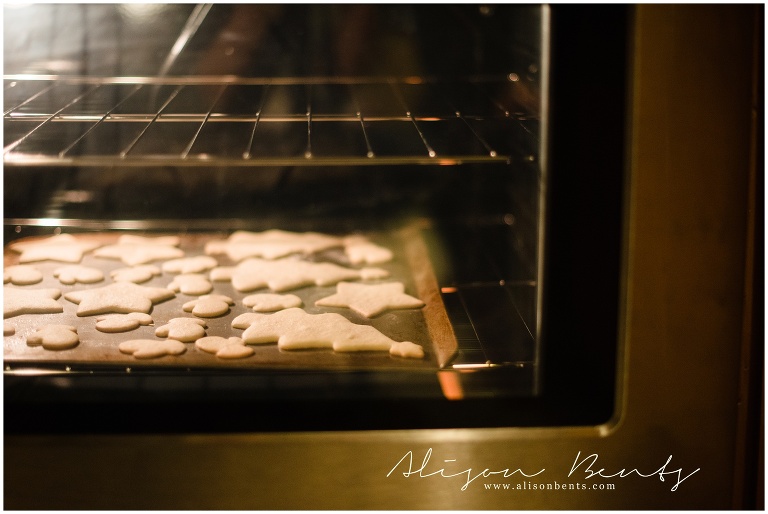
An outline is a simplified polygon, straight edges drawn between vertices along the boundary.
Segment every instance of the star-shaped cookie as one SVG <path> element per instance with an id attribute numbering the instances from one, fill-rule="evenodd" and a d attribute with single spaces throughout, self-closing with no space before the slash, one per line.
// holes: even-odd
<path id="1" fill-rule="evenodd" d="M 63 312 L 63 307 L 57 300 L 61 295 L 61 290 L 52 288 L 48 289 L 23 289 L 11 287 L 4 287 L 4 296 L 3 300 L 4 312 L 4 317 L 8 318 L 23 314 L 34 314 L 57 313 Z"/>
<path id="2" fill-rule="evenodd" d="M 117 282 L 104 287 L 71 292 L 66 294 L 65 298 L 74 303 L 78 304 L 77 315 L 82 316 L 111 313 L 127 313 L 136 312 L 149 313 L 153 304 L 175 297 L 175 293 L 170 289 L 140 286 L 130 282 Z"/>
<path id="3" fill-rule="evenodd" d="M 425 306 L 424 301 L 404 293 L 405 289 L 403 283 L 397 282 L 370 285 L 357 283 L 341 282 L 337 286 L 337 293 L 331 296 L 320 299 L 315 302 L 316 306 L 348 307 L 365 316 L 370 318 L 392 309 L 398 309 L 419 308 Z"/>
<path id="4" fill-rule="evenodd" d="M 330 263 L 321 263 L 295 260 L 291 259 L 282 259 L 274 261 L 252 258 L 245 260 L 234 267 L 224 267 L 214 268 L 210 276 L 212 280 L 231 280 L 235 289 L 241 292 L 245 292 L 267 287 L 276 292 L 282 292 L 310 285 L 325 286 L 333 285 L 343 280 L 366 279 L 378 279 L 388 277 L 388 271 L 378 268 L 364 268 L 359 270 L 346 268 Z"/>
<path id="5" fill-rule="evenodd" d="M 276 342 L 281 350 L 298 350 L 330 348 L 338 352 L 373 351 L 389 351 L 393 345 L 397 343 L 370 325 L 358 325 L 337 313 L 309 314 L 300 308 L 291 308 L 271 314 L 246 313 L 237 317 L 232 323 L 232 328 L 245 328 L 242 338 L 246 344 L 263 344 Z"/>
<path id="6" fill-rule="evenodd" d="M 180 258 L 184 256 L 183 250 L 173 246 L 155 243 L 138 243 L 130 242 L 128 243 L 120 243 L 99 248 L 94 252 L 94 256 L 105 258 L 118 259 L 127 265 L 131 266 L 142 265 L 156 260 Z"/>
<path id="7" fill-rule="evenodd" d="M 8 245 L 11 250 L 21 253 L 19 260 L 20 263 L 25 263 L 49 260 L 72 263 L 79 263 L 82 259 L 84 253 L 99 247 L 101 243 L 91 241 L 81 240 L 70 234 L 60 234 L 36 241 L 21 241 Z"/>

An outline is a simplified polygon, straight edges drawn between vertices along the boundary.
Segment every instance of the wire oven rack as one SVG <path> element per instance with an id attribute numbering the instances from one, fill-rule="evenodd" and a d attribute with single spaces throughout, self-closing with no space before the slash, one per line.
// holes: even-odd
<path id="1" fill-rule="evenodd" d="M 87 166 L 124 165 L 233 166 L 441 164 L 535 161 L 538 136 L 536 109 L 530 105 L 535 95 L 514 73 L 504 77 L 483 77 L 455 82 L 423 78 L 375 79 L 365 78 L 343 79 L 256 79 L 229 77 L 94 77 L 4 75 L 4 164 L 16 166 Z"/>

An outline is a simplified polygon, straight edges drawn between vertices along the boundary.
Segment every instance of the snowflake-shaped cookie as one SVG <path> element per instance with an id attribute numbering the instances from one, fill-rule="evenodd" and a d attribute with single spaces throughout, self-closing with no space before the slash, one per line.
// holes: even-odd
<path id="1" fill-rule="evenodd" d="M 205 321 L 195 318 L 173 318 L 166 324 L 155 329 L 155 335 L 159 337 L 165 337 L 184 342 L 191 342 L 196 340 L 205 336 L 205 331 L 206 325 Z"/>
<path id="2" fill-rule="evenodd" d="M 339 352 L 374 351 L 390 351 L 393 345 L 397 343 L 370 325 L 357 325 L 337 313 L 328 313 L 312 315 L 299 308 L 291 308 L 272 314 L 246 313 L 235 318 L 232 323 L 232 328 L 245 328 L 242 338 L 247 344 L 263 344 L 277 342 L 278 347 L 283 350 L 297 350 L 329 348 Z"/>
<path id="3" fill-rule="evenodd" d="M 134 330 L 140 326 L 145 326 L 153 324 L 153 319 L 149 314 L 135 312 L 126 314 L 113 314 L 97 317 L 96 329 L 102 332 L 109 333 L 113 333 L 124 332 Z"/>
<path id="4" fill-rule="evenodd" d="M 356 265 L 363 264 L 382 264 L 393 260 L 393 252 L 389 249 L 371 242 L 363 236 L 348 236 L 343 239 L 344 251 L 351 263 Z"/>
<path id="5" fill-rule="evenodd" d="M 146 282 L 161 274 L 161 269 L 154 265 L 147 264 L 143 265 L 134 266 L 113 270 L 110 274 L 111 278 L 116 282 L 132 282 L 138 284 Z"/>
<path id="6" fill-rule="evenodd" d="M 287 256 L 295 253 L 312 254 L 328 249 L 341 246 L 342 242 L 340 238 L 314 232 L 307 232 L 301 233 L 284 231 L 275 229 L 262 232 L 237 231 L 224 241 L 210 241 L 204 249 L 208 255 L 225 254 L 232 260 L 237 261 L 250 257 L 260 257 L 266 259 L 275 259 Z"/>
<path id="7" fill-rule="evenodd" d="M 152 238 L 139 236 L 123 235 L 118 240 L 117 244 L 104 246 L 94 251 L 94 256 L 105 258 L 118 259 L 130 266 L 145 264 L 156 260 L 182 258 L 185 252 L 175 246 L 179 244 L 179 238 L 174 236 L 164 236 Z"/>
<path id="8" fill-rule="evenodd" d="M 47 350 L 64 350 L 72 348 L 79 344 L 79 338 L 76 327 L 67 325 L 49 325 L 39 329 L 27 337 L 27 344 L 30 346 L 41 346 Z"/>
<path id="9" fill-rule="evenodd" d="M 84 316 L 109 313 L 127 313 L 136 312 L 149 313 L 153 304 L 175 297 L 175 293 L 171 290 L 163 288 L 157 288 L 142 286 L 129 282 L 118 282 L 99 288 L 83 290 L 67 293 L 64 298 L 78 305 L 77 316 Z"/>
<path id="10" fill-rule="evenodd" d="M 210 276 L 212 280 L 231 280 L 235 289 L 241 292 L 247 292 L 266 287 L 277 292 L 282 292 L 310 285 L 325 286 L 333 285 L 344 280 L 367 279 L 378 279 L 388 277 L 388 271 L 378 268 L 365 268 L 358 270 L 346 268 L 331 263 L 302 261 L 291 259 L 282 259 L 273 261 L 254 258 L 250 258 L 233 267 L 221 267 L 212 269 Z"/>
<path id="11" fill-rule="evenodd" d="M 176 276 L 168 286 L 169 289 L 183 294 L 197 296 L 203 295 L 212 292 L 213 286 L 209 280 L 204 275 L 191 273 L 189 274 L 183 274 Z"/>
<path id="12" fill-rule="evenodd" d="M 104 274 L 100 269 L 76 264 L 58 267 L 53 272 L 54 277 L 58 278 L 61 283 L 67 285 L 71 285 L 79 282 L 87 284 L 99 282 L 104 280 Z"/>
<path id="13" fill-rule="evenodd" d="M 278 294 L 263 293 L 246 296 L 242 301 L 244 306 L 251 308 L 255 312 L 271 312 L 294 307 L 300 307 L 303 302 L 298 296 L 290 294 Z"/>
<path id="14" fill-rule="evenodd" d="M 244 342 L 241 338 L 235 337 L 224 338 L 219 336 L 209 336 L 198 339 L 194 345 L 199 349 L 208 353 L 212 353 L 217 357 L 223 359 L 237 359 L 249 357 L 255 353 L 252 347 L 246 346 Z"/>
<path id="15" fill-rule="evenodd" d="M 317 306 L 340 307 L 348 307 L 369 318 L 380 314 L 387 310 L 394 309 L 420 308 L 424 306 L 424 302 L 419 299 L 404 293 L 405 288 L 402 283 L 396 282 L 370 285 L 357 283 L 342 282 L 337 285 L 337 293 L 331 296 L 320 299 L 315 302 Z"/>
<path id="16" fill-rule="evenodd" d="M 186 351 L 186 346 L 182 342 L 171 339 L 163 340 L 137 339 L 127 341 L 120 343 L 118 347 L 120 352 L 133 355 L 136 359 L 144 359 L 157 358 L 169 355 L 180 355 Z"/>
<path id="17" fill-rule="evenodd" d="M 202 256 L 187 257 L 178 259 L 174 259 L 167 261 L 162 264 L 162 271 L 169 273 L 179 273 L 183 274 L 202 273 L 215 267 L 219 264 L 215 258 L 206 255 Z"/>
<path id="18" fill-rule="evenodd" d="M 38 283 L 43 280 L 43 274 L 36 267 L 29 265 L 13 265 L 5 268 L 4 271 L 4 283 L 11 283 L 15 285 L 30 285 Z"/>
<path id="19" fill-rule="evenodd" d="M 230 306 L 234 305 L 234 301 L 229 297 L 222 295 L 212 294 L 214 295 L 204 295 L 197 299 L 183 304 L 182 309 L 186 312 L 190 312 L 196 316 L 208 318 L 221 316 L 229 312 Z"/>
<path id="20" fill-rule="evenodd" d="M 73 263 L 78 263 L 82 260 L 83 254 L 101 246 L 101 243 L 79 239 L 70 234 L 60 234 L 38 241 L 21 241 L 9 244 L 9 248 L 14 251 L 21 253 L 19 260 L 20 263 L 25 263 L 48 260 Z"/>
<path id="21" fill-rule="evenodd" d="M 4 315 L 7 318 L 24 314 L 34 314 L 57 313 L 63 312 L 63 307 L 57 300 L 61 295 L 61 290 L 52 288 L 32 290 L 33 289 L 22 289 L 11 287 L 4 287 L 3 299 Z"/>

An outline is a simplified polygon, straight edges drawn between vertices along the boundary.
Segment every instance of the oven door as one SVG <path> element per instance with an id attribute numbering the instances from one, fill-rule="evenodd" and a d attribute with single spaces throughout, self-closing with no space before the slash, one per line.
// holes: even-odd
<path id="1" fill-rule="evenodd" d="M 160 102 L 125 124 L 166 129 L 169 136 L 145 140 L 146 132 L 114 141 L 117 153 L 70 152 L 121 113 L 102 110 L 83 119 L 64 119 L 69 102 L 20 120 L 7 111 L 5 164 L 6 240 L 65 232 L 88 234 L 104 230 L 155 235 L 172 231 L 194 235 L 275 228 L 347 232 L 351 227 L 379 234 L 425 218 L 413 199 L 426 199 L 428 226 L 416 225 L 456 347 L 450 358 L 413 369 L 372 369 L 364 364 L 317 369 L 122 366 L 41 362 L 5 362 L 5 507 L 16 509 L 380 509 L 722 508 L 752 506 L 758 471 L 755 432 L 762 415 L 750 385 L 760 376 L 760 343 L 744 327 L 752 327 L 755 268 L 743 259 L 761 248 L 747 244 L 759 233 L 744 204 L 758 205 L 750 102 L 762 9 L 742 6 L 537 7 L 542 68 L 505 73 L 507 88 L 529 78 L 540 87 L 539 120 L 515 119 L 517 127 L 537 137 L 515 136 L 507 153 L 492 153 L 482 130 L 469 148 L 438 136 L 447 152 L 419 129 L 441 120 L 482 128 L 487 118 L 412 112 L 378 115 L 369 124 L 356 113 L 278 112 L 261 127 L 300 127 L 299 134 L 254 147 L 271 158 L 219 144 L 228 157 L 206 163 L 207 152 L 191 152 L 208 123 L 262 124 L 261 115 L 204 111 L 166 112 L 173 102 Z M 155 186 L 148 203 L 121 192 L 164 175 L 183 174 L 194 198 L 208 201 L 203 215 L 163 207 L 164 188 Z M 353 145 L 356 157 L 323 154 L 313 123 L 362 125 L 372 137 Z M 216 70 L 204 76 L 153 75 L 150 86 L 182 94 L 183 87 L 264 86 L 263 77 L 225 77 Z M 182 15 L 160 24 L 189 45 L 214 8 L 185 6 Z M 93 211 L 99 188 L 80 188 L 105 171 L 121 185 L 110 198 L 120 210 Z M 390 155 L 373 141 L 399 140 L 378 128 L 409 125 L 415 156 L 399 147 Z M 317 193 L 364 186 L 381 210 L 341 194 L 333 201 L 316 201 Z M 108 75 L 35 76 L 33 81 L 74 82 L 85 95 Z M 210 176 L 237 178 L 257 170 L 240 183 L 259 194 L 245 197 L 237 186 L 209 190 Z M 273 61 L 269 86 L 306 86 L 307 77 L 283 76 Z M 53 149 L 36 138 L 69 126 L 69 142 Z M 184 64 L 183 53 L 154 63 L 165 73 Z M 169 159 L 165 137 L 191 131 Z M 13 193 L 33 184 L 39 204 L 22 201 Z M 389 91 L 424 86 L 406 81 L 385 81 Z M 497 21 L 493 7 L 481 7 L 474 16 Z M 405 30 L 408 26 L 395 8 L 388 22 Z M 290 217 L 299 205 L 323 217 Z M 28 78 L 20 74 L 5 76 L 10 89 Z M 126 17 L 146 20 L 147 11 L 127 9 Z M 34 101 L 34 93 L 19 99 L 20 114 Z M 295 44 L 267 30 L 270 43 Z M 527 273 L 522 280 L 509 281 L 509 268 Z M 118 86 L 142 86 L 139 73 Z M 531 39 L 522 26 L 511 38 Z M 337 86 L 338 77 L 310 85 Z M 124 57 L 120 66 L 146 65 Z M 266 195 L 277 183 L 285 195 Z M 717 117 L 700 106 L 717 106 Z"/>

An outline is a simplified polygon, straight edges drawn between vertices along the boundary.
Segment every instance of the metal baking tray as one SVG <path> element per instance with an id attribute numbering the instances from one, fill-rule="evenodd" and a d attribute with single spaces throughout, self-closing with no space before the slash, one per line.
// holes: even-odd
<path id="1" fill-rule="evenodd" d="M 154 359 L 137 359 L 118 350 L 118 343 L 132 339 L 162 339 L 154 335 L 154 330 L 172 318 L 193 316 L 181 310 L 181 305 L 196 297 L 177 293 L 175 298 L 153 306 L 151 313 L 155 324 L 124 333 L 104 333 L 95 329 L 95 316 L 79 317 L 76 313 L 77 305 L 63 298 L 67 292 L 110 284 L 109 271 L 126 266 L 122 261 L 96 257 L 90 252 L 85 255 L 80 264 L 104 270 L 106 280 L 92 285 L 63 285 L 53 275 L 53 270 L 64 264 L 48 260 L 32 264 L 45 274 L 42 282 L 28 286 L 9 286 L 34 289 L 55 287 L 63 292 L 59 302 L 65 311 L 57 314 L 20 315 L 7 319 L 15 328 L 15 334 L 4 337 L 4 361 L 6 372 L 48 368 L 70 371 L 90 371 L 108 369 L 176 368 L 195 369 L 235 369 L 240 370 L 273 369 L 326 370 L 434 369 L 446 366 L 454 356 L 457 345 L 420 232 L 415 226 L 388 233 L 365 233 L 367 239 L 393 250 L 394 259 L 380 266 L 390 273 L 389 281 L 403 281 L 407 293 L 422 299 L 426 305 L 421 309 L 390 310 L 369 320 L 349 309 L 314 306 L 315 300 L 334 293 L 337 288 L 312 286 L 289 291 L 303 299 L 303 307 L 308 313 L 337 312 L 356 324 L 369 324 L 396 341 L 411 341 L 422 346 L 425 352 L 424 359 L 391 357 L 387 352 L 361 352 L 343 353 L 325 350 L 280 351 L 275 344 L 252 345 L 256 353 L 248 358 L 229 361 L 201 351 L 188 342 L 185 354 Z M 49 323 L 77 326 L 80 344 L 69 350 L 53 351 L 27 345 L 26 336 Z M 206 318 L 208 336 L 240 336 L 243 331 L 231 328 L 231 321 L 240 314 L 251 311 L 242 304 L 242 297 L 255 292 L 270 292 L 266 289 L 243 294 L 235 290 L 229 282 L 214 282 L 214 293 L 228 296 L 236 302 L 228 314 L 215 318 Z M 228 232 L 182 232 L 180 247 L 188 257 L 204 254 L 204 244 L 211 239 L 226 239 Z M 332 249 L 302 258 L 350 266 L 341 249 Z M 80 238 L 94 238 L 111 245 L 123 231 L 78 232 Z M 166 288 L 174 275 L 165 273 L 141 285 Z M 4 266 L 18 263 L 18 254 L 6 247 L 4 251 Z M 217 259 L 222 266 L 236 264 L 220 254 Z M 142 232 L 141 235 L 158 236 L 168 233 Z"/>

